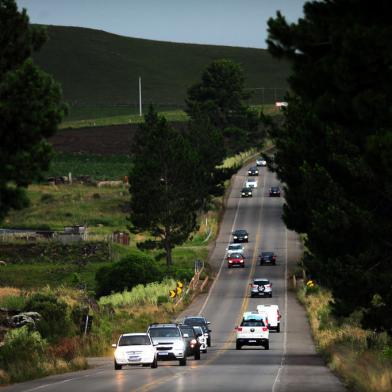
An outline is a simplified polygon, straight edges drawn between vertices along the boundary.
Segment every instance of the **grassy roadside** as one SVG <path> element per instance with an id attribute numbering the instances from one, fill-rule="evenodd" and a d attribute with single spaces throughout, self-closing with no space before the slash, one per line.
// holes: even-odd
<path id="1" fill-rule="evenodd" d="M 300 302 L 305 306 L 314 339 L 318 350 L 325 358 L 329 367 L 341 377 L 350 390 L 358 392 L 392 392 L 392 340 L 385 333 L 379 334 L 361 328 L 359 322 L 361 314 L 354 314 L 349 318 L 342 320 L 338 320 L 332 317 L 330 303 L 333 299 L 329 291 L 316 286 L 315 288 L 309 289 L 305 287 L 300 287 L 297 292 Z"/>

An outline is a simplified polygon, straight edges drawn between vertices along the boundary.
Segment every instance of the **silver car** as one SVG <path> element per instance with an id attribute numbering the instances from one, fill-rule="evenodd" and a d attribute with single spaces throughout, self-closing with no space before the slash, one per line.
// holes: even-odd
<path id="1" fill-rule="evenodd" d="M 251 297 L 257 297 L 261 296 L 266 297 L 272 297 L 272 284 L 268 279 L 264 278 L 254 278 L 252 283 L 250 284 L 251 288 L 251 294 L 250 292 Z"/>

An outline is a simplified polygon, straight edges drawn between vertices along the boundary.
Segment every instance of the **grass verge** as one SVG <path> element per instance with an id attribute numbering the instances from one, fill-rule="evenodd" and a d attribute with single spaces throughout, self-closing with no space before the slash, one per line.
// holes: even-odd
<path id="1" fill-rule="evenodd" d="M 337 320 L 332 316 L 330 303 L 333 299 L 330 292 L 317 286 L 313 289 L 299 288 L 297 292 L 299 300 L 304 304 L 307 312 L 312 332 L 318 351 L 325 357 L 330 368 L 340 376 L 351 390 L 358 392 L 392 392 L 392 341 L 385 333 L 377 334 L 371 331 L 363 330 L 359 324 L 361 313 L 354 314 L 349 318 L 342 320 Z"/>

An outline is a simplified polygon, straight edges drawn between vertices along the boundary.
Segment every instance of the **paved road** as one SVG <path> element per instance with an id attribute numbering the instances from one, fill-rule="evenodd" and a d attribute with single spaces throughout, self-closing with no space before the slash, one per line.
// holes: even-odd
<path id="1" fill-rule="evenodd" d="M 2 389 L 5 391 L 42 391 L 46 392 L 83 391 L 171 391 L 242 391 L 339 392 L 345 390 L 337 378 L 325 366 L 315 352 L 304 312 L 295 299 L 295 295 L 287 290 L 287 271 L 300 257 L 300 245 L 295 234 L 287 231 L 281 220 L 283 198 L 268 198 L 268 187 L 278 183 L 273 174 L 264 169 L 258 179 L 259 184 L 253 198 L 241 199 L 238 195 L 247 175 L 244 168 L 235 176 L 227 207 L 211 259 L 211 263 L 219 272 L 208 295 L 199 298 L 187 312 L 204 314 L 210 321 L 213 332 L 212 345 L 199 361 L 190 360 L 187 367 L 179 367 L 177 362 L 161 363 L 157 370 L 146 368 L 128 368 L 114 372 L 111 359 L 102 359 L 97 367 L 91 370 L 46 378 Z M 247 310 L 256 310 L 256 305 L 261 303 L 277 303 L 283 314 L 281 333 L 270 332 L 270 351 L 259 348 L 244 347 L 241 351 L 235 350 L 234 327 L 239 324 L 242 313 Z M 246 269 L 227 269 L 224 259 L 225 249 L 231 238 L 231 231 L 236 228 L 246 228 L 250 234 L 250 241 L 246 248 Z M 272 299 L 249 298 L 249 283 L 253 276 L 269 278 L 273 283 L 273 295 Z M 257 255 L 260 249 L 276 251 L 278 258 L 278 266 L 256 266 Z"/>

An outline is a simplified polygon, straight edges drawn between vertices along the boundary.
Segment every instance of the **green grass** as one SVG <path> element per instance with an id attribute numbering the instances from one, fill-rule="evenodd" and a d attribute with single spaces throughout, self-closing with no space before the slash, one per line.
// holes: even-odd
<path id="1" fill-rule="evenodd" d="M 95 180 L 107 179 L 110 180 L 117 180 L 122 178 L 130 173 L 131 169 L 130 157 L 125 155 L 118 155 L 114 156 L 102 155 L 76 154 L 57 153 L 51 163 L 50 169 L 45 174 L 46 177 L 57 176 L 66 176 L 70 171 L 75 179 L 76 176 L 89 175 Z"/>
<path id="2" fill-rule="evenodd" d="M 131 113 L 138 113 L 138 78 L 142 77 L 142 98 L 145 105 L 150 103 L 159 104 L 159 110 L 164 111 L 183 107 L 187 89 L 200 79 L 202 71 L 214 60 L 224 58 L 230 59 L 242 65 L 246 82 L 245 87 L 250 89 L 264 87 L 264 95 L 261 90 L 256 90 L 251 102 L 256 104 L 271 103 L 281 98 L 287 88 L 286 79 L 290 71 L 289 62 L 276 60 L 265 50 L 259 49 L 206 45 L 184 44 L 130 38 L 91 29 L 75 27 L 47 26 L 49 39 L 40 52 L 34 54 L 34 61 L 61 83 L 65 101 L 69 103 L 69 115 L 66 121 L 128 115 L 127 107 L 131 107 Z"/>
<path id="3" fill-rule="evenodd" d="M 32 289 L 41 288 L 48 285 L 55 287 L 63 285 L 72 287 L 81 282 L 85 284 L 88 290 L 95 290 L 95 274 L 98 269 L 105 265 L 109 265 L 111 262 L 105 263 L 100 262 L 98 263 L 88 263 L 81 269 L 74 263 L 64 264 L 66 263 L 55 263 L 17 264 L 9 264 L 2 270 L 0 280 L 0 286 L 9 286 L 27 289 Z M 78 273 L 78 277 L 74 276 Z"/>
<path id="4" fill-rule="evenodd" d="M 129 113 L 127 114 L 115 115 L 106 117 L 102 117 L 98 109 L 96 113 L 93 108 L 92 111 L 88 113 L 86 112 L 87 117 L 85 119 L 71 120 L 73 119 L 68 120 L 67 117 L 60 126 L 60 129 L 75 128 L 87 127 L 102 126 L 114 125 L 127 124 L 138 124 L 144 121 L 144 116 L 140 117 L 139 114 L 133 114 Z M 159 112 L 159 114 L 165 117 L 168 121 L 173 122 L 184 122 L 188 120 L 188 116 L 184 111 L 180 110 L 169 111 Z M 145 112 L 147 109 L 145 107 Z"/>

